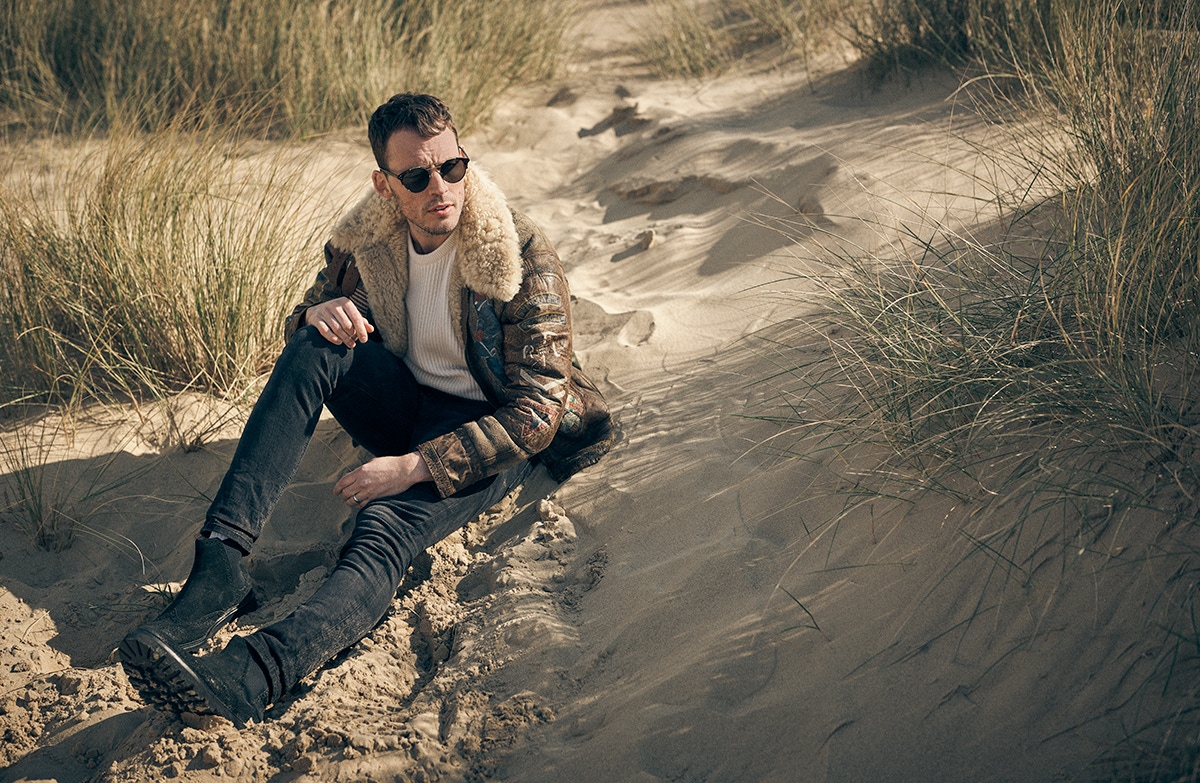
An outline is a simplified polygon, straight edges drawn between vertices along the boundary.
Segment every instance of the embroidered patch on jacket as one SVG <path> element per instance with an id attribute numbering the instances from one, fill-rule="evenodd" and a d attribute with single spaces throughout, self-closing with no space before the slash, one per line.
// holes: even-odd
<path id="1" fill-rule="evenodd" d="M 492 305 L 491 300 L 476 294 L 472 302 L 472 306 L 475 313 L 476 328 L 474 332 L 474 339 L 468 348 L 484 366 L 489 374 L 499 383 L 503 383 L 506 375 L 501 347 L 503 343 L 503 329 Z"/>
<path id="2" fill-rule="evenodd" d="M 554 379 L 540 380 L 532 375 L 526 370 L 523 367 L 520 372 L 520 377 L 527 385 L 540 390 L 546 394 L 557 399 L 562 398 L 566 393 L 565 387 L 567 382 L 560 378 Z"/>
<path id="3" fill-rule="evenodd" d="M 565 313 L 557 312 L 552 312 L 548 313 L 543 313 L 529 317 L 519 322 L 520 328 L 526 332 L 532 332 L 544 325 L 549 324 L 558 326 L 565 325 L 567 320 Z"/>
<path id="4" fill-rule="evenodd" d="M 532 402 L 524 406 L 527 412 L 522 429 L 523 438 L 528 439 L 535 434 L 550 427 L 550 423 L 553 417 L 553 410 L 547 406 Z"/>
<path id="5" fill-rule="evenodd" d="M 522 303 L 515 313 L 516 320 L 522 321 L 543 309 L 561 309 L 562 301 L 560 295 L 550 292 L 543 292 L 531 296 Z"/>
<path id="6" fill-rule="evenodd" d="M 583 405 L 581 400 L 574 394 L 568 394 L 567 396 L 565 409 L 559 427 L 559 431 L 572 435 L 577 434 L 582 430 L 583 426 L 582 414 L 583 412 Z"/>
<path id="7" fill-rule="evenodd" d="M 547 364 L 552 360 L 560 359 L 564 353 L 560 341 L 544 341 L 538 344 L 527 344 L 522 347 L 522 359 L 527 363 Z"/>

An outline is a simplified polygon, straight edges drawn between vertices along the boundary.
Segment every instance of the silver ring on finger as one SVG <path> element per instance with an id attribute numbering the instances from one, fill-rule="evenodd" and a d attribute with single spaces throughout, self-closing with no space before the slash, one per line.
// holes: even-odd
<path id="1" fill-rule="evenodd" d="M 353 501 L 358 505 L 361 501 L 358 499 L 357 494 L 353 494 L 352 497 Z"/>

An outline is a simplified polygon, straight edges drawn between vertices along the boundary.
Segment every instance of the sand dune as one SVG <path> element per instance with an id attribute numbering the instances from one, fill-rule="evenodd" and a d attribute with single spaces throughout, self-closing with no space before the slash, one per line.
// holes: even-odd
<path id="1" fill-rule="evenodd" d="M 153 442 L 166 423 L 111 411 L 51 464 L 65 486 L 121 477 L 119 496 L 89 518 L 93 529 L 60 554 L 13 540 L 0 560 L 0 780 L 242 780 L 787 781 L 1016 781 L 1077 779 L 1131 729 L 1164 712 L 1178 695 L 1144 688 L 1164 659 L 1153 600 L 1173 586 L 1171 565 L 1119 555 L 1168 545 L 1131 515 L 1099 541 L 1057 543 L 1052 520 L 1019 544 L 1039 567 L 1019 573 L 972 547 L 970 536 L 1004 524 L 1007 506 L 976 514 L 935 497 L 915 505 L 879 499 L 844 513 L 855 469 L 878 457 L 865 448 L 788 458 L 796 437 L 764 417 L 792 400 L 787 380 L 770 380 L 803 346 L 772 346 L 772 328 L 816 308 L 810 290 L 789 273 L 860 251 L 902 252 L 904 231 L 964 230 L 984 219 L 978 198 L 994 179 L 981 149 L 997 131 L 947 99 L 956 84 L 940 76 L 873 90 L 836 58 L 810 74 L 796 66 L 730 75 L 704 83 L 653 80 L 632 59 L 625 3 L 600 5 L 570 74 L 512 96 L 487 129 L 463 144 L 555 243 L 572 277 L 579 354 L 618 409 L 624 440 L 608 459 L 558 488 L 540 471 L 524 491 L 442 544 L 413 574 L 381 627 L 244 732 L 211 718 L 165 716 L 140 704 L 110 653 L 124 634 L 157 610 L 190 565 L 192 536 L 236 442 L 236 426 L 213 434 L 199 451 L 159 451 Z M 268 622 L 299 602 L 328 568 L 350 521 L 328 487 L 360 454 L 330 420 L 323 426 L 254 556 L 253 571 L 267 605 L 220 636 Z M 348 171 L 346 148 L 329 159 L 351 192 L 365 184 L 370 164 L 365 146 Z"/>

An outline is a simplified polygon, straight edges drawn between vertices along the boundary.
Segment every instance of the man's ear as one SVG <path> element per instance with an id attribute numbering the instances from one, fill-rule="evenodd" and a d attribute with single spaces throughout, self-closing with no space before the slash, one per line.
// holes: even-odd
<path id="1" fill-rule="evenodd" d="M 386 199 L 392 198 L 393 194 L 387 183 L 387 175 L 381 171 L 377 170 L 372 172 L 372 183 L 375 190 L 380 196 Z"/>

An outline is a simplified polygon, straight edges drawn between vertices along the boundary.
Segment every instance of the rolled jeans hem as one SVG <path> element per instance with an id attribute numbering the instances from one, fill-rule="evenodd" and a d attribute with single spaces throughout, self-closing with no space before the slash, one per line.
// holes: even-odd
<path id="1" fill-rule="evenodd" d="M 216 519 L 208 518 L 201 528 L 201 536 L 216 534 L 228 538 L 245 552 L 250 552 L 255 540 L 246 534 L 242 530 Z"/>

